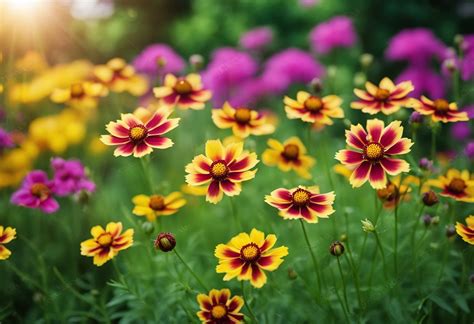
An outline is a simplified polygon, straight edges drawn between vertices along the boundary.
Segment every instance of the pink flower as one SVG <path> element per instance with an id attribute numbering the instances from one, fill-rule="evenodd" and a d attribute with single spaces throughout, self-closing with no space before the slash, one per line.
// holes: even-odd
<path id="1" fill-rule="evenodd" d="M 151 77 L 162 76 L 169 73 L 177 74 L 183 70 L 185 66 L 185 61 L 169 46 L 165 44 L 152 44 L 147 47 L 134 59 L 132 64 L 139 73 L 146 74 Z"/>
<path id="2" fill-rule="evenodd" d="M 410 96 L 415 97 L 419 97 L 424 94 L 425 94 L 432 98 L 439 98 L 444 97 L 445 93 L 445 82 L 442 76 L 438 74 L 429 67 L 422 66 L 418 66 L 410 65 L 406 69 L 402 71 L 396 79 L 396 82 L 399 83 L 405 81 L 411 81 L 414 86 L 414 91 L 410 93 Z"/>
<path id="3" fill-rule="evenodd" d="M 329 20 L 321 23 L 314 27 L 310 34 L 310 41 L 315 51 L 320 54 L 327 54 L 335 48 L 340 47 L 346 48 L 354 45 L 357 39 L 356 33 L 351 18 L 344 16 L 336 16 Z"/>
<path id="4" fill-rule="evenodd" d="M 248 31 L 240 37 L 240 45 L 244 48 L 250 50 L 256 50 L 254 51 L 260 50 L 268 45 L 272 42 L 273 38 L 273 31 L 268 27 L 260 27 Z"/>
<path id="5" fill-rule="evenodd" d="M 55 188 L 55 194 L 59 196 L 65 196 L 78 193 L 82 191 L 92 192 L 95 191 L 95 184 L 86 177 L 84 166 L 79 160 L 65 160 L 59 157 L 51 159 L 51 166 L 54 171 L 54 175 L 53 179 Z"/>
<path id="6" fill-rule="evenodd" d="M 54 182 L 48 179 L 47 174 L 43 171 L 39 170 L 35 170 L 27 174 L 20 188 L 15 192 L 13 194 L 11 198 L 11 203 L 20 206 L 31 208 L 38 208 L 46 213 L 53 213 L 59 209 L 59 205 L 53 196 L 55 189 Z"/>

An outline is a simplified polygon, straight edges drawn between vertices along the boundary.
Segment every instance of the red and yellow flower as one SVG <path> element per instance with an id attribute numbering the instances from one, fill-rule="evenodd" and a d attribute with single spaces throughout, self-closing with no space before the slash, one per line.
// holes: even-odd
<path id="1" fill-rule="evenodd" d="M 400 121 L 394 121 L 385 127 L 384 122 L 377 119 L 367 120 L 367 132 L 360 124 L 356 125 L 352 125 L 350 131 L 346 129 L 346 139 L 349 149 L 344 149 L 337 152 L 335 158 L 352 169 L 353 171 L 349 181 L 353 187 L 360 187 L 368 180 L 374 189 L 380 189 L 385 188 L 387 184 L 386 173 L 393 176 L 410 170 L 409 164 L 405 161 L 401 159 L 393 158 L 394 155 L 407 154 L 413 144 L 411 140 L 407 138 L 402 138 L 403 128 Z"/>
<path id="2" fill-rule="evenodd" d="M 467 169 L 462 171 L 455 169 L 449 169 L 446 174 L 438 177 L 438 179 L 431 179 L 426 182 L 426 185 L 442 189 L 440 193 L 441 196 L 448 197 L 452 198 L 458 201 L 469 202 L 474 202 L 474 180 Z"/>
<path id="3" fill-rule="evenodd" d="M 374 114 L 381 112 L 386 115 L 389 115 L 398 111 L 401 107 L 409 105 L 412 99 L 407 95 L 415 89 L 411 81 L 405 81 L 395 85 L 389 78 L 385 77 L 380 82 L 378 86 L 377 86 L 370 82 L 366 82 L 365 87 L 366 87 L 366 91 L 359 89 L 354 89 L 354 93 L 360 99 L 351 103 L 351 108 L 362 110 L 363 113 Z"/>
<path id="4" fill-rule="evenodd" d="M 231 128 L 234 135 L 240 138 L 245 138 L 251 135 L 264 135 L 272 133 L 275 131 L 275 127 L 267 121 L 265 114 L 263 114 L 245 107 L 234 108 L 226 101 L 221 109 L 212 109 L 212 118 L 216 126 L 222 129 Z"/>
<path id="5" fill-rule="evenodd" d="M 406 201 L 410 199 L 410 194 L 411 190 L 410 183 L 419 186 L 420 184 L 420 179 L 416 177 L 412 176 L 407 176 L 402 180 L 400 175 L 399 175 L 387 180 L 387 184 L 385 188 L 377 190 L 377 195 L 383 203 L 383 207 L 387 209 L 393 208 L 399 204 L 400 200 Z"/>
<path id="6" fill-rule="evenodd" d="M 231 293 L 229 289 L 220 289 L 222 290 L 212 289 L 208 295 L 204 294 L 199 294 L 197 297 L 197 301 L 201 310 L 197 312 L 197 315 L 203 323 L 219 324 L 224 323 L 243 323 L 244 315 L 240 311 L 244 305 L 244 301 L 242 297 L 238 296 L 231 297 Z"/>
<path id="7" fill-rule="evenodd" d="M 317 186 L 308 187 L 298 186 L 298 187 L 290 189 L 279 188 L 271 192 L 271 194 L 265 197 L 265 202 L 274 207 L 280 210 L 279 215 L 286 219 L 302 219 L 310 223 L 317 223 L 320 218 L 327 218 L 334 212 L 333 205 L 335 197 L 334 191 L 324 194 L 320 194 Z"/>
<path id="8" fill-rule="evenodd" d="M 296 96 L 296 100 L 290 98 L 286 96 L 284 98 L 285 110 L 289 119 L 301 119 L 302 121 L 326 125 L 332 125 L 333 123 L 332 118 L 344 118 L 344 113 L 341 107 L 342 101 L 340 97 L 334 95 L 330 95 L 323 97 L 316 96 L 304 91 L 299 91 Z"/>
<path id="9" fill-rule="evenodd" d="M 170 147 L 174 144 L 171 139 L 161 136 L 177 127 L 179 123 L 179 118 L 167 119 L 171 112 L 169 109 L 163 108 L 153 114 L 151 118 L 145 123 L 130 113 L 121 115 L 121 119 L 106 125 L 106 130 L 112 135 L 102 135 L 100 139 L 106 145 L 118 146 L 114 152 L 114 156 L 129 156 L 133 154 L 134 157 L 141 157 L 151 153 L 154 148 L 161 149 L 165 149 Z"/>
<path id="10" fill-rule="evenodd" d="M 108 90 L 104 85 L 100 83 L 84 82 L 73 83 L 69 88 L 60 88 L 54 90 L 51 95 L 51 100 L 56 103 L 64 103 L 72 107 L 83 109 L 89 109 L 96 108 L 100 97 L 107 96 Z"/>
<path id="11" fill-rule="evenodd" d="M 254 228 L 249 234 L 245 233 L 241 233 L 231 239 L 228 244 L 219 244 L 215 250 L 215 256 L 219 259 L 219 263 L 216 269 L 216 273 L 226 273 L 223 279 L 227 281 L 237 277 L 238 280 L 249 280 L 252 285 L 257 288 L 261 288 L 266 283 L 267 279 L 264 271 L 275 271 L 283 261 L 282 257 L 288 255 L 288 248 L 284 246 L 273 248 L 277 240 L 276 236 L 272 234 L 265 236 L 263 232 L 259 231 Z"/>
<path id="12" fill-rule="evenodd" d="M 143 194 L 137 195 L 133 197 L 132 201 L 135 206 L 132 213 L 138 216 L 145 216 L 147 220 L 151 222 L 155 221 L 158 216 L 166 216 L 174 214 L 182 207 L 187 203 L 183 196 L 180 192 L 173 192 L 166 196 L 156 194 L 148 196 Z"/>
<path id="13" fill-rule="evenodd" d="M 270 166 L 278 166 L 279 169 L 286 172 L 293 170 L 301 177 L 309 180 L 311 177 L 309 170 L 315 163 L 315 159 L 307 155 L 306 156 L 307 151 L 304 145 L 298 137 L 292 137 L 281 143 L 274 139 L 269 139 L 267 143 L 269 148 L 264 151 L 262 158 L 264 164 Z"/>
<path id="14" fill-rule="evenodd" d="M 472 245 L 474 245 L 474 216 L 470 215 L 465 219 L 466 223 L 466 225 L 462 224 L 463 223 L 456 222 L 456 226 L 455 226 L 457 234 L 466 242 Z"/>
<path id="15" fill-rule="evenodd" d="M 438 122 L 440 121 L 444 123 L 450 122 L 467 121 L 469 120 L 467 113 L 465 112 L 458 111 L 457 104 L 454 102 L 450 103 L 446 100 L 441 98 L 434 100 L 432 100 L 424 96 L 422 96 L 419 100 L 413 99 L 411 106 L 413 108 L 418 112 L 423 115 L 430 115 L 433 122 Z"/>
<path id="16" fill-rule="evenodd" d="M 212 95 L 210 91 L 203 89 L 201 78 L 199 74 L 191 73 L 184 77 L 177 77 L 171 74 L 167 74 L 164 79 L 164 86 L 156 87 L 153 90 L 155 97 L 162 100 L 164 104 L 171 106 L 175 106 L 182 109 L 193 109 L 197 110 L 204 109 L 206 102 L 211 99 Z"/>
<path id="17" fill-rule="evenodd" d="M 93 226 L 90 233 L 94 238 L 81 242 L 81 255 L 93 257 L 93 263 L 98 266 L 101 266 L 114 257 L 122 250 L 129 248 L 133 243 L 133 237 L 134 231 L 133 229 L 129 229 L 122 233 L 122 222 L 111 222 L 107 224 L 105 231 L 102 226 Z"/>
<path id="18" fill-rule="evenodd" d="M 186 182 L 192 186 L 198 186 L 207 185 L 207 191 L 206 200 L 215 204 L 219 202 L 223 197 L 224 192 L 228 196 L 232 196 L 239 195 L 241 191 L 241 182 L 249 180 L 255 177 L 256 170 L 251 170 L 259 161 L 256 154 L 243 151 L 243 143 L 236 143 L 230 144 L 224 147 L 220 140 L 210 140 L 206 142 L 205 151 L 205 155 L 201 154 L 195 157 L 192 162 L 187 165 L 185 169 L 188 174 L 186 176 Z"/>
<path id="19" fill-rule="evenodd" d="M 5 260 L 9 258 L 11 254 L 11 251 L 5 247 L 5 243 L 6 244 L 10 242 L 14 239 L 16 238 L 16 229 L 11 227 L 8 227 L 0 226 L 0 260 Z"/>

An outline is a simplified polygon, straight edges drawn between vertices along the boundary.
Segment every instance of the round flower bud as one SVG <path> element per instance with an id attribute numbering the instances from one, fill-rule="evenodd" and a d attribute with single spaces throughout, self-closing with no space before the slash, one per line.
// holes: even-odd
<path id="1" fill-rule="evenodd" d="M 432 223 L 433 219 L 430 214 L 425 214 L 422 219 L 423 219 L 423 222 L 426 227 L 430 226 Z"/>
<path id="2" fill-rule="evenodd" d="M 154 230 L 154 226 L 153 223 L 146 221 L 142 224 L 142 230 L 147 234 L 152 234 Z"/>
<path id="3" fill-rule="evenodd" d="M 444 60 L 442 64 L 443 68 L 444 68 L 450 73 L 454 73 L 457 69 L 456 61 L 452 58 L 447 58 L 449 59 Z"/>
<path id="4" fill-rule="evenodd" d="M 373 55 L 372 55 L 368 53 L 365 53 L 360 56 L 360 63 L 363 68 L 367 68 L 373 63 L 373 59 L 374 59 Z"/>
<path id="5" fill-rule="evenodd" d="M 425 192 L 422 197 L 422 200 L 425 206 L 432 206 L 438 203 L 439 201 L 439 200 L 435 192 L 431 190 L 430 190 L 426 192 Z"/>
<path id="6" fill-rule="evenodd" d="M 433 225 L 438 225 L 439 223 L 439 216 L 436 216 L 432 218 L 431 223 Z"/>
<path id="7" fill-rule="evenodd" d="M 447 225 L 446 228 L 445 233 L 447 237 L 448 238 L 449 238 L 453 237 L 456 233 L 455 227 L 452 225 Z"/>
<path id="8" fill-rule="evenodd" d="M 362 87 L 364 85 L 367 80 L 366 76 L 365 74 L 361 72 L 356 72 L 358 73 L 355 73 L 353 81 L 355 86 L 358 87 Z"/>
<path id="9" fill-rule="evenodd" d="M 423 121 L 423 115 L 418 112 L 415 111 L 410 115 L 409 122 L 414 125 L 421 124 Z"/>
<path id="10" fill-rule="evenodd" d="M 421 158 L 419 161 L 419 167 L 424 170 L 431 171 L 432 171 L 433 167 L 433 161 L 430 160 L 426 158 Z"/>
<path id="11" fill-rule="evenodd" d="M 343 244 L 339 241 L 334 241 L 330 246 L 329 250 L 331 254 L 338 257 L 342 255 L 343 254 L 345 249 Z"/>
<path id="12" fill-rule="evenodd" d="M 345 241 L 347 240 L 347 235 L 344 233 L 340 235 L 340 241 L 344 242 Z"/>
<path id="13" fill-rule="evenodd" d="M 204 59 L 202 55 L 198 54 L 194 54 L 190 56 L 189 61 L 192 66 L 195 70 L 200 70 L 202 67 L 204 63 Z"/>
<path id="14" fill-rule="evenodd" d="M 317 94 L 321 93 L 323 88 L 323 85 L 321 79 L 317 78 L 313 78 L 310 83 L 309 85 L 311 90 L 312 91 Z"/>
<path id="15" fill-rule="evenodd" d="M 296 272 L 293 268 L 289 268 L 288 271 L 288 278 L 292 280 L 295 280 L 297 278 L 297 274 Z"/>
<path id="16" fill-rule="evenodd" d="M 457 46 L 462 47 L 464 43 L 464 37 L 462 35 L 458 34 L 454 36 L 454 42 Z"/>
<path id="17" fill-rule="evenodd" d="M 164 252 L 168 252 L 172 250 L 173 250 L 176 245 L 176 241 L 174 235 L 171 233 L 160 233 L 157 237 L 154 243 L 155 248 L 160 250 Z"/>

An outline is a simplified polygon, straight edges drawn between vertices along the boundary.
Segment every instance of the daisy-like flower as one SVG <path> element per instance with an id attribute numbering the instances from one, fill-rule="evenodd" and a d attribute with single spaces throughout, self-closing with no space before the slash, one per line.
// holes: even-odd
<path id="1" fill-rule="evenodd" d="M 456 222 L 456 231 L 459 236 L 466 242 L 472 245 L 474 245 L 474 216 L 470 215 L 465 219 L 466 223 L 466 225 L 462 224 L 463 223 Z"/>
<path id="2" fill-rule="evenodd" d="M 261 288 L 266 283 L 267 279 L 264 271 L 273 271 L 277 269 L 283 261 L 282 257 L 288 255 L 288 248 L 284 246 L 273 248 L 277 240 L 275 234 L 270 234 L 265 237 L 264 233 L 253 228 L 250 234 L 245 233 L 241 233 L 231 239 L 228 244 L 219 244 L 215 250 L 215 256 L 219 259 L 219 263 L 216 269 L 216 273 L 226 273 L 223 280 L 227 281 L 237 277 L 238 280 L 249 280 L 252 285 L 257 288 Z"/>
<path id="3" fill-rule="evenodd" d="M 458 111 L 457 104 L 454 102 L 450 103 L 446 100 L 441 98 L 434 100 L 432 100 L 424 96 L 422 96 L 419 100 L 413 99 L 410 106 L 418 112 L 423 115 L 430 115 L 433 122 L 438 122 L 440 121 L 444 123 L 451 122 L 466 121 L 470 120 L 466 112 Z"/>
<path id="4" fill-rule="evenodd" d="M 6 244 L 10 242 L 14 239 L 16 238 L 16 229 L 11 227 L 8 227 L 0 226 L 0 260 L 5 260 L 9 258 L 11 254 L 11 251 L 5 247 L 5 243 Z"/>
<path id="5" fill-rule="evenodd" d="M 226 101 L 221 109 L 212 109 L 212 118 L 215 125 L 221 129 L 232 128 L 233 134 L 240 138 L 245 138 L 251 135 L 264 135 L 273 133 L 275 130 L 275 126 L 268 122 L 265 115 L 254 110 L 244 107 L 234 108 Z"/>
<path id="6" fill-rule="evenodd" d="M 92 227 L 90 234 L 94 237 L 82 242 L 81 245 L 81 255 L 93 257 L 93 263 L 98 266 L 101 266 L 108 261 L 117 255 L 119 251 L 129 248 L 133 243 L 133 237 L 134 231 L 133 229 L 129 229 L 122 233 L 122 222 L 111 222 L 107 224 L 106 229 L 99 225 Z"/>
<path id="7" fill-rule="evenodd" d="M 177 77 L 172 74 L 167 74 L 164 79 L 164 86 L 156 87 L 153 90 L 155 97 L 162 100 L 164 104 L 171 106 L 175 106 L 182 109 L 194 109 L 199 110 L 204 108 L 207 101 L 211 99 L 212 96 L 210 91 L 203 89 L 202 83 L 200 75 L 192 73 L 184 77 Z"/>
<path id="8" fill-rule="evenodd" d="M 406 154 L 410 152 L 410 148 L 413 144 L 411 140 L 407 138 L 402 138 L 403 128 L 400 121 L 394 121 L 385 127 L 384 122 L 377 119 L 367 120 L 366 131 L 360 124 L 356 125 L 352 125 L 350 131 L 346 129 L 346 142 L 350 148 L 341 150 L 335 154 L 335 158 L 345 165 L 354 170 L 349 180 L 353 187 L 360 187 L 368 180 L 374 189 L 380 189 L 385 188 L 387 184 L 386 173 L 393 176 L 410 170 L 408 163 L 401 159 L 393 158 L 394 155 Z"/>
<path id="9" fill-rule="evenodd" d="M 309 187 L 299 186 L 295 188 L 289 189 L 280 188 L 272 191 L 270 195 L 265 196 L 265 202 L 274 207 L 280 210 L 279 215 L 286 219 L 302 219 L 310 223 L 317 223 L 319 218 L 328 218 L 334 211 L 332 206 L 334 202 L 335 196 L 334 192 L 330 192 L 325 194 L 319 194 L 319 187 L 315 186 Z"/>
<path id="10" fill-rule="evenodd" d="M 239 296 L 235 296 L 231 298 L 231 293 L 229 289 L 220 289 L 222 290 L 212 289 L 208 295 L 204 294 L 199 294 L 197 297 L 197 301 L 201 310 L 196 313 L 199 319 L 204 323 L 218 324 L 225 323 L 243 323 L 244 315 L 240 311 L 244 305 L 244 300 Z"/>
<path id="11" fill-rule="evenodd" d="M 292 137 L 281 143 L 274 139 L 269 139 L 267 143 L 269 148 L 264 151 L 262 158 L 264 164 L 270 166 L 278 166 L 279 169 L 286 172 L 293 170 L 301 177 L 305 179 L 310 179 L 311 177 L 309 170 L 315 163 L 315 159 L 305 154 L 308 152 L 301 141 L 298 137 Z"/>
<path id="12" fill-rule="evenodd" d="M 289 119 L 300 119 L 306 122 L 322 124 L 323 125 L 332 125 L 333 123 L 332 118 L 344 118 L 344 113 L 341 107 L 342 100 L 340 97 L 333 95 L 322 97 L 316 96 L 304 91 L 299 91 L 296 97 L 296 101 L 286 96 L 284 98 L 285 110 Z"/>
<path id="13" fill-rule="evenodd" d="M 186 200 L 185 200 L 180 192 L 173 192 L 166 196 L 159 195 L 155 194 L 149 196 L 142 194 L 134 196 L 132 200 L 135 206 L 132 212 L 138 216 L 145 216 L 147 220 L 151 222 L 155 221 L 158 216 L 166 216 L 174 214 L 182 207 L 186 204 Z"/>
<path id="14" fill-rule="evenodd" d="M 118 146 L 114 152 L 114 156 L 129 156 L 133 154 L 134 157 L 141 157 L 152 152 L 153 148 L 164 149 L 171 147 L 174 143 L 168 138 L 161 136 L 177 127 L 180 119 L 179 118 L 167 119 L 172 111 L 166 108 L 162 108 L 153 114 L 151 118 L 145 123 L 130 113 L 121 115 L 121 120 L 107 124 L 106 129 L 111 135 L 102 135 L 100 139 L 104 144 L 109 145 Z"/>
<path id="15" fill-rule="evenodd" d="M 438 177 L 438 179 L 432 179 L 427 181 L 425 185 L 443 189 L 440 193 L 441 196 L 448 197 L 452 198 L 458 201 L 470 202 L 474 202 L 474 181 L 468 170 L 464 170 L 462 171 L 454 169 L 449 169 L 446 174 Z"/>
<path id="16" fill-rule="evenodd" d="M 51 96 L 51 100 L 56 103 L 64 103 L 70 106 L 74 107 L 87 109 L 96 108 L 98 103 L 99 98 L 107 95 L 108 89 L 104 85 L 100 83 L 86 82 L 73 83 L 69 88 L 56 89 L 52 92 Z"/>
<path id="17" fill-rule="evenodd" d="M 419 178 L 412 176 L 407 176 L 401 182 L 401 176 L 399 175 L 387 180 L 387 183 L 385 188 L 377 190 L 377 195 L 383 202 L 383 207 L 387 209 L 391 209 L 398 205 L 401 199 L 405 200 L 405 201 L 410 199 L 409 191 L 411 192 L 410 184 L 420 185 L 420 181 Z"/>
<path id="18" fill-rule="evenodd" d="M 351 108 L 356 109 L 361 109 L 363 113 L 374 114 L 381 112 L 386 115 L 392 114 L 398 111 L 402 106 L 408 106 L 412 99 L 407 96 L 415 89 L 411 81 L 405 81 L 395 85 L 389 78 L 385 77 L 380 81 L 379 86 L 377 86 L 370 82 L 366 82 L 365 87 L 366 87 L 366 91 L 358 89 L 354 89 L 355 95 L 360 99 L 351 103 Z"/>
<path id="19" fill-rule="evenodd" d="M 207 191 L 206 200 L 215 204 L 219 202 L 223 197 L 224 192 L 228 196 L 232 196 L 239 195 L 241 191 L 241 182 L 249 180 L 255 177 L 256 170 L 251 170 L 259 161 L 256 154 L 243 151 L 243 143 L 236 143 L 230 144 L 224 147 L 220 140 L 210 140 L 206 142 L 205 151 L 205 155 L 202 154 L 195 157 L 192 162 L 187 165 L 185 169 L 188 174 L 186 176 L 186 182 L 192 186 L 198 186 L 207 185 Z"/>

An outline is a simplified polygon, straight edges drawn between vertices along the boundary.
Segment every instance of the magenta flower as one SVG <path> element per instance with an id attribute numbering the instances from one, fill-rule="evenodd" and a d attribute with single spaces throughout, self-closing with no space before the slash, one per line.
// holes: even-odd
<path id="1" fill-rule="evenodd" d="M 425 94 L 429 97 L 434 98 L 440 98 L 444 97 L 445 93 L 445 82 L 442 76 L 438 74 L 429 67 L 409 65 L 405 70 L 404 69 L 396 79 L 396 83 L 399 83 L 403 81 L 411 81 L 413 84 L 415 89 L 409 95 L 413 97 L 418 97 Z"/>
<path id="2" fill-rule="evenodd" d="M 248 50 L 252 50 L 257 51 L 267 46 L 272 42 L 273 38 L 273 32 L 271 28 L 267 27 L 259 27 L 248 31 L 242 35 L 239 42 L 242 47 Z"/>
<path id="3" fill-rule="evenodd" d="M 0 128 L 0 151 L 6 148 L 9 148 L 14 146 L 13 138 L 12 138 L 11 134 L 2 128 Z"/>
<path id="4" fill-rule="evenodd" d="M 79 160 L 65 160 L 59 157 L 51 159 L 51 166 L 54 172 L 53 180 L 55 188 L 55 194 L 59 196 L 65 196 L 78 193 L 82 191 L 93 192 L 95 191 L 95 183 L 89 180 L 85 172 L 85 168 Z"/>
<path id="5" fill-rule="evenodd" d="M 27 174 L 20 188 L 15 192 L 13 194 L 11 198 L 11 203 L 20 206 L 31 208 L 38 208 L 47 213 L 53 213 L 59 209 L 59 205 L 53 196 L 55 192 L 54 182 L 50 180 L 45 172 L 40 170 L 34 170 Z"/>
<path id="6" fill-rule="evenodd" d="M 464 150 L 465 155 L 470 159 L 473 160 L 474 158 L 474 141 L 470 141 L 466 146 Z"/>
<path id="7" fill-rule="evenodd" d="M 165 44 L 152 44 L 147 47 L 134 59 L 132 64 L 139 73 L 142 73 L 152 77 L 162 76 L 168 73 L 176 74 L 182 71 L 185 67 L 185 61 L 169 46 Z"/>
<path id="8" fill-rule="evenodd" d="M 299 4 L 303 7 L 307 8 L 312 7 L 318 4 L 319 4 L 320 0 L 299 0 Z"/>
<path id="9" fill-rule="evenodd" d="M 335 48 L 341 47 L 344 48 L 352 47 L 355 43 L 357 39 L 356 33 L 351 18 L 344 16 L 336 16 L 331 19 L 315 26 L 310 34 L 310 41 L 314 50 L 320 54 L 327 54 Z"/>

